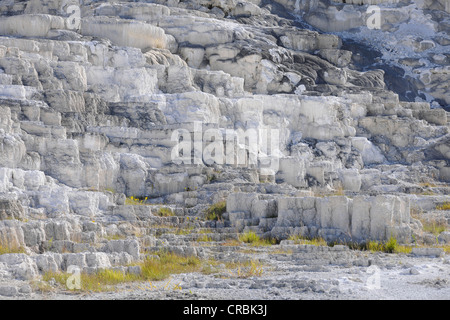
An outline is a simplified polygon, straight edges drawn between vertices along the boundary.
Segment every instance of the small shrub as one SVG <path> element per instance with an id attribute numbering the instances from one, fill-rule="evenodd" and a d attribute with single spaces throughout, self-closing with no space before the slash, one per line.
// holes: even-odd
<path id="1" fill-rule="evenodd" d="M 398 246 L 397 240 L 393 237 L 390 237 L 389 241 L 384 245 L 385 250 L 384 251 L 388 253 L 394 253 L 396 250 Z"/>
<path id="2" fill-rule="evenodd" d="M 206 214 L 206 219 L 215 221 L 222 220 L 222 217 L 223 215 L 226 211 L 226 201 L 221 201 L 217 203 L 212 205 L 207 209 Z"/>
<path id="3" fill-rule="evenodd" d="M 364 249 L 369 251 L 376 252 L 380 252 L 384 251 L 383 244 L 376 241 L 370 241 L 367 243 L 366 244 Z"/>
<path id="4" fill-rule="evenodd" d="M 365 244 L 361 246 L 361 249 L 364 250 L 375 252 L 396 253 L 407 253 L 411 252 L 412 249 L 409 247 L 399 245 L 396 238 L 392 237 L 390 237 L 390 238 L 387 242 L 369 241 L 365 243 Z"/>
<path id="5" fill-rule="evenodd" d="M 239 240 L 242 242 L 251 244 L 253 243 L 257 243 L 260 241 L 260 237 L 254 232 L 253 231 L 249 231 L 239 236 Z"/>

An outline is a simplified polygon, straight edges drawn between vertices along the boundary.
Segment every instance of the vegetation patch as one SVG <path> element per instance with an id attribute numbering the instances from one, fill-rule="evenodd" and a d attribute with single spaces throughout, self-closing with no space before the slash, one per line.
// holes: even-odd
<path id="1" fill-rule="evenodd" d="M 258 261 L 252 260 L 247 260 L 249 261 L 230 263 L 226 264 L 226 268 L 227 268 L 231 277 L 234 278 L 246 279 L 252 277 L 259 277 L 263 275 L 264 269 L 262 263 Z"/>
<path id="2" fill-rule="evenodd" d="M 226 201 L 221 201 L 219 202 L 214 204 L 209 207 L 206 211 L 206 219 L 209 220 L 216 221 L 220 221 L 224 218 L 222 218 L 223 215 L 226 211 Z"/>
<path id="3" fill-rule="evenodd" d="M 125 201 L 125 205 L 144 205 L 148 204 L 146 202 L 148 199 L 148 197 L 143 198 L 139 198 L 132 196 L 131 197 L 127 197 Z"/>
<path id="4" fill-rule="evenodd" d="M 447 202 L 443 204 L 436 207 L 437 210 L 450 210 L 450 202 Z"/>
<path id="5" fill-rule="evenodd" d="M 447 230 L 447 224 L 443 221 L 433 220 L 431 221 L 422 221 L 423 229 L 426 232 L 431 233 L 437 236 L 441 233 Z"/>
<path id="6" fill-rule="evenodd" d="M 306 245 L 324 246 L 328 246 L 328 244 L 324 239 L 319 237 L 313 238 L 304 237 L 299 235 L 293 235 L 288 238 L 288 240 L 293 241 L 294 241 L 295 244 Z"/>
<path id="7" fill-rule="evenodd" d="M 95 292 L 99 292 L 111 290 L 113 286 L 125 283 L 140 281 L 158 281 L 167 279 L 173 274 L 199 272 L 202 270 L 202 265 L 201 260 L 196 257 L 186 257 L 177 255 L 173 253 L 164 252 L 160 252 L 157 256 L 146 258 L 144 261 L 134 264 L 141 267 L 141 273 L 137 274 L 125 273 L 119 270 L 101 270 L 91 274 L 85 273 L 81 273 L 80 277 L 80 291 Z M 66 284 L 71 274 L 59 272 L 49 272 L 43 275 L 43 281 L 48 282 L 53 279 L 60 285 L 67 288 Z"/>
<path id="8" fill-rule="evenodd" d="M 161 217 L 165 217 L 174 216 L 174 211 L 173 213 L 172 209 L 166 207 L 162 207 L 157 211 L 156 215 Z"/>
<path id="9" fill-rule="evenodd" d="M 205 234 L 201 235 L 198 239 L 197 237 L 197 242 L 212 242 L 212 238 L 209 236 Z"/>
<path id="10" fill-rule="evenodd" d="M 0 255 L 6 254 L 17 253 L 26 253 L 26 252 L 25 248 L 16 246 L 11 246 L 0 242 Z"/>
<path id="11" fill-rule="evenodd" d="M 254 246 L 268 246 L 277 244 L 277 240 L 273 238 L 262 238 L 254 232 L 253 231 L 249 231 L 239 236 L 239 240 L 242 242 L 250 244 Z"/>

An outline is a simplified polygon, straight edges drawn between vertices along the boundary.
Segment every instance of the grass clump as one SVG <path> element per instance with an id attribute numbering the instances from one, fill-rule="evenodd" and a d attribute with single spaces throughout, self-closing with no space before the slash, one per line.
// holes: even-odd
<path id="1" fill-rule="evenodd" d="M 305 237 L 298 235 L 293 235 L 289 237 L 288 240 L 293 241 L 294 241 L 295 244 L 302 244 L 318 246 L 328 246 L 328 243 L 322 238 L 317 237 L 315 238 L 311 238 Z"/>
<path id="2" fill-rule="evenodd" d="M 161 207 L 161 209 L 160 207 L 156 214 L 157 215 L 161 217 L 165 217 L 174 216 L 174 215 L 173 211 L 169 208 L 165 207 Z"/>
<path id="3" fill-rule="evenodd" d="M 249 266 L 244 268 L 238 267 L 237 274 L 238 278 L 243 278 L 245 279 L 251 277 L 258 277 L 262 276 L 263 272 L 263 266 L 258 262 L 251 260 Z"/>
<path id="4" fill-rule="evenodd" d="M 219 202 L 214 204 L 209 207 L 206 211 L 206 218 L 207 220 L 218 221 L 222 220 L 222 216 L 226 211 L 226 201 L 221 201 Z"/>
<path id="5" fill-rule="evenodd" d="M 232 246 L 236 246 L 236 247 L 241 245 L 241 241 L 240 241 L 237 239 L 228 239 L 222 243 L 220 244 L 223 246 L 229 247 Z"/>
<path id="6" fill-rule="evenodd" d="M 360 249 L 363 250 L 374 252 L 395 253 L 403 253 L 407 254 L 411 253 L 413 247 L 400 245 L 394 237 L 390 237 L 389 241 L 384 242 L 374 241 L 369 241 L 362 245 Z"/>
<path id="7" fill-rule="evenodd" d="M 106 270 L 101 270 L 93 274 L 83 273 L 80 274 L 80 288 L 74 288 L 73 290 L 85 291 L 92 292 L 101 292 L 109 290 L 111 286 L 116 285 L 127 282 L 131 282 L 137 280 L 139 276 L 137 275 L 121 272 L 123 271 L 113 270 L 108 269 Z M 67 282 L 72 275 L 70 273 L 52 272 L 48 272 L 43 275 L 43 281 L 48 282 L 54 280 L 58 284 L 67 288 Z"/>
<path id="8" fill-rule="evenodd" d="M 186 257 L 177 255 L 173 253 L 166 252 L 162 252 L 156 257 L 158 258 L 152 257 L 146 259 L 140 264 L 142 272 L 141 277 L 143 280 L 150 281 L 154 281 L 163 280 L 167 278 L 173 274 L 186 273 L 196 272 L 201 270 L 201 262 L 199 258 L 190 256 L 191 257 Z"/>
<path id="9" fill-rule="evenodd" d="M 80 284 L 81 288 L 76 290 L 87 292 L 103 292 L 111 289 L 111 286 L 138 281 L 158 281 L 167 279 L 173 274 L 197 272 L 202 270 L 202 262 L 196 257 L 186 257 L 177 255 L 173 253 L 161 252 L 157 256 L 149 257 L 137 264 L 141 269 L 141 274 L 135 274 L 127 273 L 117 270 L 101 270 L 93 274 L 83 273 L 80 274 Z M 43 275 L 43 281 L 47 283 L 53 280 L 58 284 L 67 288 L 67 282 L 71 274 L 59 272 L 49 272 Z"/>
<path id="10" fill-rule="evenodd" d="M 230 274 L 232 278 L 236 278 L 245 279 L 252 277 L 261 277 L 264 271 L 263 266 L 260 261 L 249 260 L 241 262 L 230 262 L 226 264 L 226 269 L 228 269 L 228 273 Z"/>
<path id="11" fill-rule="evenodd" d="M 146 201 L 148 200 L 148 197 L 146 197 L 142 199 L 132 196 L 131 197 L 127 197 L 125 201 L 125 205 L 146 205 Z"/>
<path id="12" fill-rule="evenodd" d="M 6 245 L 0 242 L 0 255 L 6 254 L 17 253 L 26 253 L 26 251 L 23 247 Z"/>
<path id="13" fill-rule="evenodd" d="M 201 235 L 198 239 L 197 237 L 197 242 L 211 242 L 212 240 L 213 239 L 209 236 L 205 234 Z"/>
<path id="14" fill-rule="evenodd" d="M 422 221 L 423 229 L 426 232 L 431 233 L 437 236 L 442 232 L 443 232 L 447 229 L 447 225 L 446 223 L 442 221 L 433 220 L 431 221 Z"/>
<path id="15" fill-rule="evenodd" d="M 119 234 L 116 234 L 112 235 L 108 235 L 103 237 L 104 239 L 109 241 L 116 240 L 125 240 L 127 237 L 124 235 Z"/>
<path id="16" fill-rule="evenodd" d="M 240 235 L 239 236 L 239 241 L 250 244 L 254 246 L 268 246 L 273 245 L 277 243 L 276 239 L 272 238 L 267 238 L 263 239 L 253 231 L 249 231 L 245 233 Z"/>
<path id="17" fill-rule="evenodd" d="M 419 183 L 420 186 L 426 188 L 434 188 L 438 186 L 434 183 L 426 182 L 422 182 L 424 183 Z"/>
<path id="18" fill-rule="evenodd" d="M 447 202 L 443 204 L 436 207 L 437 210 L 450 210 L 450 202 Z"/>
<path id="19" fill-rule="evenodd" d="M 245 233 L 240 235 L 239 238 L 240 241 L 246 243 L 252 244 L 257 243 L 260 241 L 260 237 L 254 232 L 253 231 L 249 231 Z"/>
<path id="20" fill-rule="evenodd" d="M 441 232 L 446 231 L 448 227 L 447 223 L 444 219 L 440 219 L 435 217 L 428 218 L 424 218 L 418 210 L 412 209 L 411 212 L 411 217 L 420 221 L 425 232 L 435 234 L 433 235 L 438 236 Z M 436 210 L 450 210 L 450 203 L 444 203 L 443 205 L 439 206 L 437 206 Z"/>

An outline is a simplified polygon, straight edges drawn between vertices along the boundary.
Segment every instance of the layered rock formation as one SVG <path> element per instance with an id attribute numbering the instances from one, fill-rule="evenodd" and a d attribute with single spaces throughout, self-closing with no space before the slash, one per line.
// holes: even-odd
<path id="1" fill-rule="evenodd" d="M 423 2 L 421 7 L 389 1 L 346 1 L 342 4 L 319 1 L 234 1 L 103 1 L 0 1 L 0 239 L 3 246 L 22 248 L 29 254 L 0 255 L 0 266 L 14 277 L 28 279 L 50 270 L 65 270 L 72 264 L 89 271 L 123 266 L 142 258 L 143 249 L 167 248 L 186 254 L 206 255 L 205 250 L 172 240 L 155 238 L 156 225 L 208 227 L 217 228 L 219 241 L 238 231 L 252 230 L 262 235 L 285 239 L 292 234 L 345 242 L 386 241 L 392 236 L 405 243 L 430 236 L 422 231 L 420 222 L 410 217 L 410 209 L 430 212 L 449 200 L 450 144 L 448 112 L 435 104 L 449 104 L 448 28 L 445 2 Z M 359 27 L 358 37 L 372 31 L 360 23 L 368 4 L 393 6 L 393 17 L 385 16 L 394 37 L 407 24 L 419 19 L 416 13 L 430 12 L 433 43 L 417 37 L 408 46 L 409 50 L 391 60 L 403 64 L 413 79 L 412 92 L 423 92 L 427 99 L 406 102 L 405 93 L 392 91 L 402 85 L 386 85 L 384 65 L 364 65 L 367 60 L 351 50 L 347 34 L 327 33 L 304 28 L 298 16 L 322 31 L 340 32 Z M 227 200 L 227 209 L 223 221 L 204 221 L 205 211 L 211 204 Z M 194 146 L 184 150 L 181 163 L 175 150 L 181 141 L 201 144 L 200 156 Z M 226 146 L 227 161 L 208 161 L 204 150 L 210 150 L 214 160 L 222 146 Z M 160 208 L 170 208 L 174 217 L 158 217 Z M 233 135 L 247 131 L 247 137 L 240 144 Z M 131 197 L 139 199 L 139 205 L 130 201 Z M 185 134 L 181 140 L 176 130 Z M 234 155 L 243 154 L 239 162 Z"/>

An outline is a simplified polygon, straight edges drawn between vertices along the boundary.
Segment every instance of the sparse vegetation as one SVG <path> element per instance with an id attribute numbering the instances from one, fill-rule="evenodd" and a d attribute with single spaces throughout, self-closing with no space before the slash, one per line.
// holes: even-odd
<path id="1" fill-rule="evenodd" d="M 273 245 L 277 243 L 276 239 L 272 238 L 267 238 L 263 239 L 253 231 L 249 231 L 239 236 L 239 240 L 242 242 L 250 244 L 254 246 L 268 246 Z"/>
<path id="2" fill-rule="evenodd" d="M 345 243 L 341 243 L 347 246 L 352 250 L 368 251 L 375 252 L 398 253 L 410 253 L 412 249 L 410 246 L 399 245 L 397 241 L 393 236 L 388 241 L 382 242 L 371 240 L 364 243 L 355 243 L 351 242 Z M 335 242 L 333 243 L 329 243 L 322 238 L 308 238 L 296 235 L 288 238 L 288 240 L 294 241 L 295 244 L 303 244 L 319 246 L 333 246 L 340 243 Z"/>
<path id="3" fill-rule="evenodd" d="M 202 271 L 202 262 L 196 257 L 185 257 L 177 255 L 173 253 L 161 252 L 157 256 L 147 258 L 142 262 L 135 264 L 141 267 L 141 274 L 131 274 L 116 270 L 102 270 L 92 274 L 82 273 L 80 283 L 81 287 L 80 291 L 99 292 L 109 290 L 111 286 L 129 282 L 140 281 L 157 281 L 167 279 L 171 274 L 198 272 Z M 43 280 L 47 283 L 53 279 L 64 288 L 71 274 L 58 272 L 49 272 L 43 275 Z M 42 284 L 41 287 L 48 287 Z"/>
<path id="4" fill-rule="evenodd" d="M 437 187 L 437 185 L 433 183 L 427 182 L 422 183 L 418 184 L 422 187 L 427 188 L 433 188 Z"/>
<path id="5" fill-rule="evenodd" d="M 197 237 L 197 242 L 211 242 L 212 240 L 213 239 L 209 236 L 205 234 L 203 234 L 203 235 L 198 238 Z"/>
<path id="6" fill-rule="evenodd" d="M 319 246 L 328 246 L 328 243 L 322 238 L 317 237 L 315 238 L 311 238 L 303 237 L 299 235 L 295 235 L 288 237 L 288 240 L 294 241 L 295 244 L 305 244 Z"/>
<path id="7" fill-rule="evenodd" d="M 397 253 L 407 253 L 405 254 L 411 253 L 412 249 L 412 247 L 411 246 L 399 245 L 397 241 L 394 237 L 390 237 L 390 239 L 386 242 L 373 241 L 369 241 L 359 246 L 358 250 L 362 250 L 374 252 Z"/>
<path id="8" fill-rule="evenodd" d="M 108 235 L 104 237 L 104 239 L 109 241 L 114 240 L 122 240 L 126 239 L 126 236 L 124 235 L 119 234 L 115 234 L 113 235 Z"/>
<path id="9" fill-rule="evenodd" d="M 170 208 L 166 207 L 160 207 L 156 214 L 157 215 L 161 217 L 165 217 L 174 216 L 174 212 Z"/>
<path id="10" fill-rule="evenodd" d="M 26 253 L 25 249 L 22 247 L 17 246 L 13 245 L 13 246 L 5 244 L 4 244 L 0 242 L 0 255 L 14 253 Z"/>
<path id="11" fill-rule="evenodd" d="M 240 241 L 236 239 L 229 239 L 227 240 L 220 245 L 225 246 L 239 246 L 241 245 L 241 241 Z"/>
<path id="12" fill-rule="evenodd" d="M 250 260 L 242 263 L 232 264 L 228 264 L 227 268 L 228 268 L 232 277 L 240 278 L 241 279 L 245 279 L 251 277 L 261 277 L 264 271 L 263 266 L 259 261 Z"/>
<path id="13" fill-rule="evenodd" d="M 437 236 L 448 228 L 448 225 L 445 219 L 439 219 L 435 217 L 431 217 L 427 218 L 423 217 L 421 212 L 419 210 L 415 209 L 411 209 L 411 217 L 420 221 L 423 227 L 423 231 L 430 233 L 431 233 Z M 447 206 L 445 205 L 448 205 L 448 210 L 450 210 L 450 203 L 444 203 L 443 205 L 439 206 L 437 206 L 437 210 L 446 210 Z"/>
<path id="14" fill-rule="evenodd" d="M 427 232 L 431 233 L 437 236 L 442 232 L 443 232 L 447 229 L 447 225 L 445 221 L 439 220 L 434 220 L 436 219 L 429 221 L 422 221 L 423 229 L 426 233 Z"/>
<path id="15" fill-rule="evenodd" d="M 142 199 L 132 196 L 131 197 L 127 197 L 125 201 L 125 205 L 146 205 L 146 201 L 148 200 L 148 197 L 146 197 Z"/>
<path id="16" fill-rule="evenodd" d="M 443 204 L 436 207 L 437 210 L 450 210 L 450 202 L 445 202 L 447 203 L 443 203 Z"/>
<path id="17" fill-rule="evenodd" d="M 192 233 L 194 229 L 194 227 L 190 226 L 192 227 L 182 228 L 177 228 L 174 232 L 174 234 L 179 235 L 188 235 Z"/>
<path id="18" fill-rule="evenodd" d="M 214 204 L 209 207 L 206 212 L 206 219 L 215 221 L 220 220 L 218 221 L 222 220 L 222 216 L 226 211 L 226 201 L 221 201 L 219 202 Z"/>
<path id="19" fill-rule="evenodd" d="M 140 265 L 142 270 L 141 279 L 148 281 L 163 280 L 167 278 L 172 274 L 184 273 L 188 273 L 202 270 L 201 269 L 201 262 L 199 258 L 195 257 L 186 257 L 177 255 L 173 253 L 163 252 L 158 253 L 158 258 L 148 258 L 143 261 Z"/>
<path id="20" fill-rule="evenodd" d="M 239 236 L 239 240 L 242 242 L 252 244 L 252 243 L 256 243 L 261 240 L 260 239 L 260 238 L 255 232 L 251 231 L 249 231 Z"/>
<path id="21" fill-rule="evenodd" d="M 80 291 L 99 292 L 105 291 L 109 289 L 113 285 L 117 285 L 126 282 L 137 281 L 139 276 L 132 274 L 126 273 L 116 270 L 102 270 L 95 273 L 91 274 L 84 273 L 80 274 Z M 60 285 L 66 288 L 67 281 L 71 275 L 70 273 L 54 272 L 48 272 L 43 275 L 43 280 L 47 282 L 51 281 L 53 279 Z"/>

